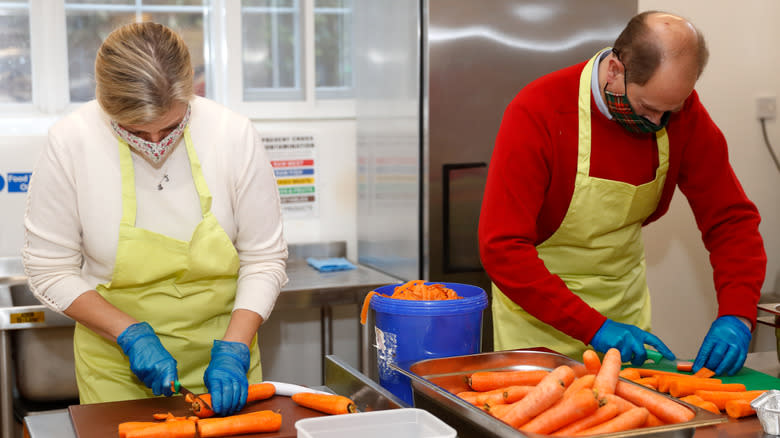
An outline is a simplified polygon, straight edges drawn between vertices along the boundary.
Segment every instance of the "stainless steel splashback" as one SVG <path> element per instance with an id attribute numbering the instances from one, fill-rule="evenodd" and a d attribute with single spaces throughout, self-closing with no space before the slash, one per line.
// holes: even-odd
<path id="1" fill-rule="evenodd" d="M 522 87 L 542 75 L 586 59 L 602 48 L 610 45 L 637 9 L 636 0 L 359 0 L 355 5 L 358 166 L 358 247 L 360 262 L 404 279 L 422 278 L 437 281 L 461 282 L 490 287 L 479 261 L 477 230 L 482 194 L 493 146 L 505 107 Z"/>

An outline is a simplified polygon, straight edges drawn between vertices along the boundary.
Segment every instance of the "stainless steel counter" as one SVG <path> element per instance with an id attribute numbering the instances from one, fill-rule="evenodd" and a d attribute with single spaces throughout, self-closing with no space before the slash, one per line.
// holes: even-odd
<path id="1" fill-rule="evenodd" d="M 281 309 L 320 308 L 321 324 L 322 371 L 324 382 L 325 378 L 324 356 L 333 354 L 332 305 L 357 304 L 356 324 L 359 359 L 358 367 L 363 374 L 369 376 L 373 374 L 371 367 L 372 363 L 368 341 L 370 339 L 369 324 L 361 325 L 359 321 L 360 308 L 367 293 L 379 286 L 401 282 L 398 279 L 363 265 L 355 264 L 357 268 L 352 270 L 328 272 L 320 272 L 310 266 L 302 259 L 289 259 L 286 270 L 290 281 L 282 290 L 275 307 Z"/>

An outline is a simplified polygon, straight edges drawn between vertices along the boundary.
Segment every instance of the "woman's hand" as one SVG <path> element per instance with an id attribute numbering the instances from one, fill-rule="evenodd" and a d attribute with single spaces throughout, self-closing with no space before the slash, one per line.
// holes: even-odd
<path id="1" fill-rule="evenodd" d="M 163 346 L 151 326 L 145 321 L 128 326 L 118 337 L 117 342 L 129 359 L 131 371 L 148 387 L 152 389 L 155 395 L 162 395 L 171 396 L 172 392 L 170 386 L 170 382 L 178 380 L 177 369 L 177 362 Z"/>
<path id="2" fill-rule="evenodd" d="M 211 359 L 209 365 L 204 374 L 204 381 L 211 396 L 212 411 L 221 416 L 231 415 L 241 410 L 245 405 L 247 397 L 248 385 L 247 374 L 250 362 L 250 351 L 247 345 L 241 342 L 235 342 L 215 340 L 211 352 Z"/>

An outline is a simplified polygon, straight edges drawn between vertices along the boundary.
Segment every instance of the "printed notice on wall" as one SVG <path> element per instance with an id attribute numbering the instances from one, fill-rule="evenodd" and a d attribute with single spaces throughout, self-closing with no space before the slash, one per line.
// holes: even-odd
<path id="1" fill-rule="evenodd" d="M 318 216 L 318 202 L 316 166 L 316 151 L 314 135 L 309 134 L 278 134 L 274 135 L 263 135 L 262 140 L 267 154 L 273 168 L 279 190 L 282 212 L 285 217 L 292 218 L 313 218 Z"/>

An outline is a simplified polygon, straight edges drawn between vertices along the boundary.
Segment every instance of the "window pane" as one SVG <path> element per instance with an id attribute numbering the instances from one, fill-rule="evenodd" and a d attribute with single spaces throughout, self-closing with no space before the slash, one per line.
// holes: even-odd
<path id="1" fill-rule="evenodd" d="M 87 4 L 114 5 L 133 5 L 135 2 L 135 0 L 68 0 L 66 4 Z"/>
<path id="2" fill-rule="evenodd" d="M 70 91 L 70 102 L 84 102 L 94 98 L 95 85 L 94 78 L 94 63 L 97 50 L 102 42 L 114 28 L 135 21 L 135 13 L 118 13 L 102 11 L 90 12 L 79 10 L 74 12 L 68 11 L 66 15 L 66 24 L 68 40 L 68 64 Z"/>
<path id="3" fill-rule="evenodd" d="M 276 7 L 291 8 L 295 6 L 295 0 L 243 0 L 242 6 L 247 7 Z"/>
<path id="4" fill-rule="evenodd" d="M 24 102 L 28 103 L 32 101 L 32 78 L 30 58 L 29 6 L 26 1 L 0 2 L 0 102 L 7 103 L 11 102 L 16 103 Z"/>
<path id="5" fill-rule="evenodd" d="M 246 0 L 242 9 L 243 69 L 244 101 L 252 101 L 270 99 L 301 100 L 303 96 L 300 74 L 300 26 L 299 9 L 297 0 L 292 2 L 292 7 L 284 7 L 278 5 L 286 2 L 269 1 L 270 7 L 246 7 Z"/>
<path id="6" fill-rule="evenodd" d="M 321 98 L 326 97 L 344 97 L 351 95 L 352 79 L 352 0 L 315 0 L 315 55 L 317 96 Z"/>
<path id="7" fill-rule="evenodd" d="M 145 5 L 166 5 L 189 6 L 199 6 L 203 5 L 203 0 L 144 0 L 143 3 Z"/>
<path id="8" fill-rule="evenodd" d="M 194 89 L 197 94 L 205 96 L 204 26 L 203 11 L 201 7 L 192 7 L 202 5 L 203 0 L 166 1 L 162 0 L 145 1 L 140 8 L 135 6 L 135 0 L 100 0 L 98 5 L 91 6 L 73 5 L 88 3 L 98 3 L 98 0 L 69 0 L 66 4 L 66 23 L 67 27 L 70 92 L 70 101 L 75 102 L 84 102 L 94 98 L 94 63 L 97 50 L 102 42 L 112 30 L 123 25 L 137 21 L 154 21 L 169 27 L 182 36 L 190 51 L 195 75 Z M 134 6 L 116 6 L 119 2 L 131 2 Z M 156 5 L 151 12 L 143 6 Z M 169 8 L 160 9 L 163 4 Z"/>

